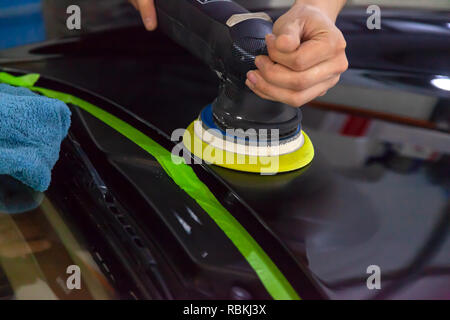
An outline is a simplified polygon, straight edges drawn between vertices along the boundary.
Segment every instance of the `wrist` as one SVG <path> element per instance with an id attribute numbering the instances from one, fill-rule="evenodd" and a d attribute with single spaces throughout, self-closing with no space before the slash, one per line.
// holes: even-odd
<path id="1" fill-rule="evenodd" d="M 314 7 L 318 9 L 324 13 L 334 22 L 335 22 L 339 13 L 345 4 L 347 0 L 296 0 L 295 5 L 308 5 Z"/>

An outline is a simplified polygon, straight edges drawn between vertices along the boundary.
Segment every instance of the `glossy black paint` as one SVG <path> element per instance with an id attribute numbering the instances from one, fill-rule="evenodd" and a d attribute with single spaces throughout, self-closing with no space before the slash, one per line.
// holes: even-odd
<path id="1" fill-rule="evenodd" d="M 341 22 L 349 44 L 349 58 L 353 68 L 343 76 L 342 84 L 329 93 L 330 100 L 304 108 L 304 125 L 318 152 L 312 164 L 301 171 L 269 177 L 234 172 L 214 167 L 194 167 L 200 177 L 264 248 L 303 297 L 352 298 L 448 298 L 450 250 L 448 235 L 449 149 L 449 93 L 430 85 L 435 76 L 448 74 L 448 58 L 433 55 L 432 67 L 426 57 L 436 53 L 435 48 L 447 49 L 442 36 L 422 29 L 414 35 L 414 44 L 391 47 L 408 35 L 411 18 L 394 12 L 384 20 L 398 22 L 398 30 L 383 30 L 374 37 L 390 52 L 383 56 L 364 49 L 371 34 L 361 25 L 362 14 L 344 13 Z M 55 198 L 63 196 L 73 199 L 64 207 L 90 229 L 91 243 L 101 243 L 102 251 L 118 266 L 116 272 L 123 280 L 120 289 L 144 298 L 236 298 L 235 291 L 246 292 L 253 298 L 269 298 L 254 274 L 216 226 L 206 219 L 206 227 L 199 227 L 192 221 L 197 237 L 187 236 L 182 223 L 168 208 L 190 208 L 196 213 L 195 204 L 161 176 L 161 171 L 151 158 L 94 119 L 77 111 L 71 137 L 66 143 L 51 191 Z M 167 148 L 174 144 L 167 140 L 173 130 L 186 127 L 216 95 L 217 81 L 206 67 L 158 33 L 149 34 L 136 27 L 48 46 L 34 47 L 35 58 L 45 54 L 61 54 L 62 58 L 10 63 L 4 65 L 61 79 L 102 95 L 129 110 L 128 115 L 119 107 L 72 87 L 61 86 L 116 112 Z M 117 222 L 110 201 L 104 201 L 104 194 L 75 180 L 83 180 L 94 168 L 106 187 L 112 190 L 113 200 L 130 225 L 149 248 L 153 258 L 144 255 L 130 245 L 135 239 Z M 381 267 L 385 286 L 380 293 L 366 288 L 367 267 L 374 264 Z M 205 264 L 198 262 L 206 245 L 224 249 Z M 77 143 L 92 164 L 91 170 L 69 158 L 78 158 Z M 446 16 L 435 14 L 421 20 L 422 25 L 441 25 Z M 383 112 L 372 112 L 372 100 L 382 95 Z M 362 123 L 373 130 L 353 130 L 352 123 Z M 193 218 L 185 211 L 177 216 L 186 222 Z M 14 52 L 14 58 L 27 57 L 26 50 Z M 61 85 L 45 79 L 42 85 L 48 84 L 56 89 Z M 411 151 L 411 145 L 418 147 L 429 152 Z M 146 259 L 150 261 L 148 270 L 140 264 Z M 402 104 L 396 99 L 398 95 L 408 101 Z M 354 104 L 347 106 L 349 93 Z M 410 113 L 402 112 L 405 106 L 410 107 Z M 74 168 L 80 168 L 77 174 L 71 174 Z M 167 190 L 168 200 L 160 191 Z M 423 52 L 419 57 L 416 46 Z"/>
<path id="2" fill-rule="evenodd" d="M 102 262 L 107 264 L 109 270 L 114 270 L 119 276 L 111 272 L 113 282 L 124 298 L 133 297 L 160 299 L 203 299 L 207 298 L 226 299 L 238 299 L 243 292 L 247 298 L 262 299 L 270 298 L 260 281 L 242 256 L 226 236 L 199 206 L 170 180 L 155 159 L 113 130 L 88 114 L 73 107 L 73 120 L 70 137 L 63 146 L 62 156 L 53 172 L 53 182 L 48 194 L 67 214 L 76 215 L 83 230 L 89 230 L 88 236 L 94 244 L 91 250 L 102 257 Z M 263 223 L 251 208 L 247 207 L 226 185 L 220 184 L 220 178 L 212 174 L 207 167 L 195 166 L 195 170 L 200 178 L 210 185 L 219 200 L 254 236 L 297 290 L 304 298 L 313 299 L 323 297 L 321 290 L 311 281 L 312 276 L 296 262 L 280 241 Z M 126 121 L 168 149 L 176 145 L 155 128 L 130 114 L 121 107 L 90 93 L 62 83 L 43 78 L 35 85 L 72 94 L 90 102 Z M 96 241 L 99 232 L 107 239 L 106 244 L 102 246 Z"/>
<path id="3" fill-rule="evenodd" d="M 445 40 L 450 37 L 450 28 L 448 24 L 450 20 L 450 13 L 446 11 L 435 11 L 404 9 L 397 9 L 382 8 L 382 30 L 369 30 L 366 26 L 367 15 L 365 6 L 360 8 L 348 9 L 343 12 L 342 16 L 338 19 L 337 26 L 344 31 L 348 46 L 348 53 L 351 67 L 365 69 L 392 71 L 400 71 L 425 74 L 435 74 L 450 75 L 450 62 L 448 58 L 450 51 L 450 42 Z"/>

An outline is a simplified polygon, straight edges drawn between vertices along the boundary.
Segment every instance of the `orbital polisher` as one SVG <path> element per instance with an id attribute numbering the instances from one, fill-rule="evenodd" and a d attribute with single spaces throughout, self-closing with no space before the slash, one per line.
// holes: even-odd
<path id="1" fill-rule="evenodd" d="M 221 80 L 218 97 L 200 113 L 199 118 L 188 127 L 183 138 L 183 143 L 191 153 L 207 162 L 227 168 L 240 171 L 268 174 L 297 170 L 309 164 L 314 156 L 314 148 L 309 138 L 302 130 L 302 114 L 300 110 L 281 103 L 269 101 L 259 97 L 246 87 L 245 83 L 247 72 L 256 68 L 254 63 L 257 55 L 268 55 L 265 40 L 266 35 L 272 33 L 273 23 L 269 15 L 265 13 L 252 13 L 231 0 L 155 0 L 160 28 L 176 42 L 184 47 L 212 68 Z"/>

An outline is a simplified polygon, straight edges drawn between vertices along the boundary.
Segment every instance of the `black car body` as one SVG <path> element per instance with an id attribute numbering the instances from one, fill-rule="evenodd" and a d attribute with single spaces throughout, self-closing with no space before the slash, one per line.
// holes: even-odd
<path id="1" fill-rule="evenodd" d="M 338 23 L 347 38 L 350 69 L 343 75 L 341 83 L 324 97 L 303 108 L 303 124 L 316 149 L 316 157 L 311 165 L 299 171 L 273 176 L 262 176 L 232 171 L 204 164 L 191 166 L 199 179 L 263 250 L 301 298 L 352 299 L 423 299 L 450 298 L 449 182 L 450 172 L 450 89 L 445 86 L 450 76 L 450 34 L 448 12 L 384 11 L 382 30 L 365 29 L 366 12 L 362 8 L 344 10 Z M 82 298 L 199 299 L 269 299 L 273 297 L 252 266 L 207 211 L 172 179 L 156 158 L 106 124 L 77 106 L 70 105 L 73 115 L 69 137 L 63 142 L 60 160 L 54 170 L 52 183 L 40 207 L 11 219 L 42 219 L 51 204 L 98 268 L 97 279 L 83 277 L 84 283 L 98 282 L 105 295 L 94 295 L 91 288 Z M 1 70 L 17 75 L 34 72 L 41 74 L 38 86 L 68 93 L 91 103 L 121 119 L 170 151 L 177 142 L 169 139 L 174 130 L 187 127 L 216 95 L 218 83 L 215 75 L 189 54 L 158 32 L 148 34 L 139 25 L 89 35 L 18 48 L 0 52 Z M 63 259 L 70 247 L 67 243 L 56 256 L 45 259 L 46 251 L 35 254 L 37 261 L 46 261 L 55 270 L 43 272 L 56 298 L 81 298 L 59 285 L 69 263 L 82 263 L 75 258 Z M 381 269 L 382 290 L 370 290 L 367 285 L 371 265 Z M 5 297 L 17 296 L 9 277 L 0 275 L 0 293 Z M 55 249 L 68 236 L 48 232 Z M 6 259 L 10 269 L 25 262 Z M 268 10 L 276 18 L 284 10 Z M 37 274 L 29 283 L 43 277 Z M 23 186 L 23 194 L 32 192 Z"/>

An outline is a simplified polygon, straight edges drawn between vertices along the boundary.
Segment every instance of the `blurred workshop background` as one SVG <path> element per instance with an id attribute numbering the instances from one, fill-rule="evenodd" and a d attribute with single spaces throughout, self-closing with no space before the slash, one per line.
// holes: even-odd
<path id="1" fill-rule="evenodd" d="M 87 33 L 113 27 L 118 27 L 138 21 L 139 16 L 126 0 L 0 0 L 0 49 L 52 39 L 70 35 L 76 35 L 78 31 L 70 31 L 66 29 L 67 7 L 73 4 L 80 5 L 82 12 L 83 29 L 78 32 Z M 349 0 L 347 6 L 364 6 L 375 4 L 386 7 L 399 6 L 427 10 L 450 10 L 450 0 Z M 293 2 L 293 0 L 236 0 L 251 8 L 256 4 L 261 5 L 261 1 L 267 2 L 274 7 L 285 7 Z"/>

